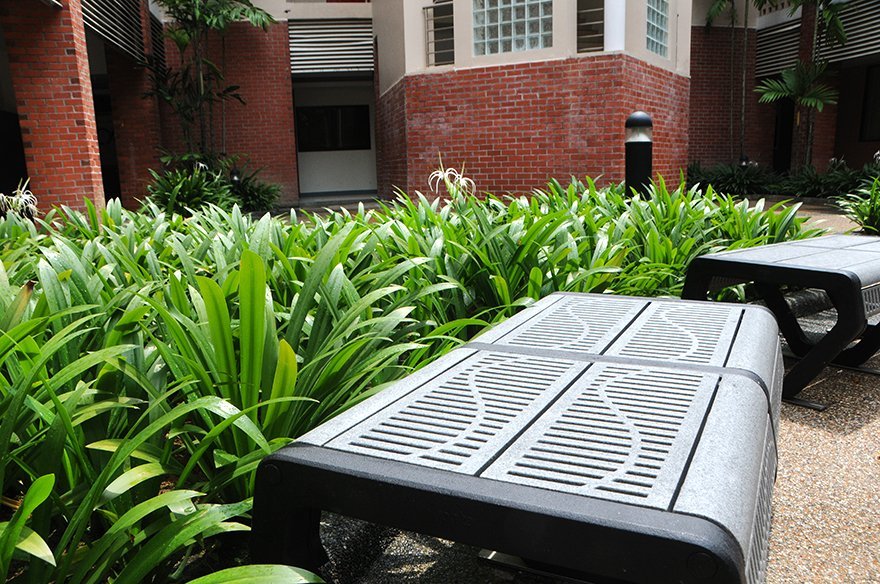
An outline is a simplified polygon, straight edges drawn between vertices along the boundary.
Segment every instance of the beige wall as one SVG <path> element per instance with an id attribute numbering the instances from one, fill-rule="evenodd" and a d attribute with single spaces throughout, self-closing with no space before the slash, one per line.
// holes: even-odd
<path id="1" fill-rule="evenodd" d="M 380 0 L 372 3 L 373 9 L 373 29 L 377 42 L 379 70 L 378 74 L 380 92 L 384 93 L 406 74 L 406 38 L 408 30 L 405 25 L 406 21 L 404 11 L 406 6 L 414 0 Z"/>
<path id="2" fill-rule="evenodd" d="M 647 49 L 647 0 L 627 0 L 627 21 L 626 52 L 648 63 L 677 73 L 686 76 L 690 74 L 690 33 L 692 17 L 692 5 L 691 0 L 669 0 L 669 18 L 668 53 L 665 58 L 652 52 Z"/>
<path id="3" fill-rule="evenodd" d="M 578 57 L 576 36 L 577 0 L 553 0 L 554 20 L 552 48 L 479 56 L 473 53 L 473 21 L 472 0 L 454 0 L 455 44 L 455 65 L 427 67 L 424 7 L 431 5 L 431 0 L 373 0 L 374 31 L 379 40 L 380 92 L 384 93 L 406 74 L 421 73 L 441 73 L 455 69 Z M 646 47 L 647 12 L 646 0 L 626 0 L 626 30 L 625 52 L 659 67 L 687 76 L 690 68 L 690 32 L 692 17 L 691 0 L 670 0 L 669 55 L 665 58 L 648 51 Z M 607 0 L 611 2 L 622 2 L 625 0 Z"/>

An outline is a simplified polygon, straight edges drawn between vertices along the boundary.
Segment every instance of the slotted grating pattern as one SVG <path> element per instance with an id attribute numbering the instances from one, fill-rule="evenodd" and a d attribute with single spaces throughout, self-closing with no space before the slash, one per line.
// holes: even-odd
<path id="1" fill-rule="evenodd" d="M 746 571 L 747 583 L 752 584 L 758 584 L 765 582 L 768 559 L 769 543 L 769 535 L 771 523 L 771 500 L 777 464 L 777 457 L 775 441 L 768 429 L 765 443 L 754 529 L 751 536 L 749 555 L 747 560 Z"/>
<path id="2" fill-rule="evenodd" d="M 594 365 L 481 476 L 495 479 L 606 499 L 616 500 L 667 509 L 717 382 L 718 376 L 636 366 Z"/>
<path id="3" fill-rule="evenodd" d="M 556 303 L 536 317 L 499 340 L 496 344 L 536 348 L 567 350 L 596 353 L 601 351 L 614 337 L 617 333 L 628 325 L 646 303 L 642 300 L 599 296 L 588 297 L 568 296 Z"/>
<path id="4" fill-rule="evenodd" d="M 880 284 L 876 284 L 865 288 L 862 291 L 865 312 L 867 316 L 872 316 L 880 312 Z"/>
<path id="5" fill-rule="evenodd" d="M 328 443 L 329 447 L 417 464 L 468 473 L 476 472 L 542 408 L 567 387 L 585 365 L 570 361 L 554 360 L 491 352 L 485 352 L 460 364 L 443 375 Z"/>
<path id="6" fill-rule="evenodd" d="M 669 303 L 654 303 L 607 353 L 623 357 L 649 359 L 706 365 L 723 365 L 742 309 L 706 303 L 701 305 Z"/>

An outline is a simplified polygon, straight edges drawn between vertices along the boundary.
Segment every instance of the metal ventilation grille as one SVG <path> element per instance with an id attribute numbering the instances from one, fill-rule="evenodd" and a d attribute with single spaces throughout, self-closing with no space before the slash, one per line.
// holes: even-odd
<path id="1" fill-rule="evenodd" d="M 495 344 L 548 349 L 568 350 L 592 353 L 600 352 L 626 327 L 645 305 L 643 300 L 630 299 L 618 297 L 588 297 L 568 296 L 559 301 L 550 308 L 500 339 Z"/>
<path id="2" fill-rule="evenodd" d="M 840 17 L 847 35 L 847 41 L 845 45 L 833 46 L 827 41 L 823 42 L 819 52 L 822 59 L 835 62 L 873 55 L 880 53 L 880 3 L 875 0 L 852 0 L 843 7 Z M 799 40 L 800 17 L 781 24 L 757 30 L 756 78 L 773 75 L 796 64 Z"/>
<path id="3" fill-rule="evenodd" d="M 755 520 L 755 526 L 752 532 L 746 567 L 746 576 L 748 584 L 757 584 L 765 582 L 768 559 L 769 537 L 772 516 L 771 500 L 777 465 L 777 457 L 775 440 L 768 427 L 764 442 L 765 446 L 761 472 L 760 483 Z"/>
<path id="4" fill-rule="evenodd" d="M 595 365 L 581 378 L 496 461 L 481 476 L 494 479 L 606 499 L 622 501 L 664 509 L 669 507 L 697 433 L 705 416 L 711 395 L 718 382 L 718 376 L 655 368 L 609 365 Z"/>
<path id="5" fill-rule="evenodd" d="M 164 28 L 161 20 L 151 13 L 150 18 L 151 38 L 153 58 L 156 64 L 162 67 L 166 67 L 166 57 L 164 39 Z"/>
<path id="6" fill-rule="evenodd" d="M 606 354 L 625 357 L 649 359 L 687 363 L 723 366 L 741 314 L 740 308 L 705 303 L 699 304 L 655 303 L 626 332 Z"/>
<path id="7" fill-rule="evenodd" d="M 82 0 L 82 7 L 83 18 L 86 25 L 105 40 L 125 52 L 139 60 L 144 59 L 144 40 L 141 16 L 141 9 L 142 5 L 140 0 Z"/>
<path id="8" fill-rule="evenodd" d="M 336 72 L 372 72 L 374 68 L 374 58 L 372 21 L 368 19 L 359 19 L 333 20 L 289 20 L 289 37 L 291 70 L 293 74 L 302 74 Z"/>
<path id="9" fill-rule="evenodd" d="M 827 42 L 821 51 L 821 57 L 830 61 L 834 62 L 877 54 L 880 50 L 880 3 L 875 0 L 849 1 L 843 8 L 840 15 L 847 37 L 846 45 L 839 46 L 830 46 Z"/>
<path id="10" fill-rule="evenodd" d="M 466 473 L 475 473 L 536 414 L 567 387 L 585 365 L 569 361 L 545 359 L 498 353 L 486 352 L 465 361 L 411 394 L 329 442 L 327 447 Z"/>
<path id="11" fill-rule="evenodd" d="M 800 20 L 799 19 L 758 30 L 756 38 L 756 69 L 755 73 L 758 78 L 776 74 L 785 69 L 794 66 L 797 60 Z"/>

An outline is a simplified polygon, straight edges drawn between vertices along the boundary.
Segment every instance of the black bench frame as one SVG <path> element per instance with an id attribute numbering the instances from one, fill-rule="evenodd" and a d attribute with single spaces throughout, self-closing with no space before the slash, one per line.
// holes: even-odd
<path id="1" fill-rule="evenodd" d="M 724 258 L 724 256 L 704 257 L 694 259 L 688 270 L 682 294 L 682 299 L 705 300 L 713 288 L 713 279 L 722 278 L 726 281 L 753 282 L 758 293 L 776 317 L 779 327 L 791 350 L 800 359 L 785 376 L 783 384 L 783 398 L 788 401 L 812 407 L 824 408 L 815 404 L 794 398 L 830 363 L 854 368 L 866 362 L 880 349 L 880 325 L 869 325 L 864 304 L 861 281 L 856 275 L 845 270 L 836 271 L 770 264 Z M 836 324 L 816 343 L 809 339 L 782 294 L 782 286 L 822 289 L 827 294 L 838 316 Z M 857 345 L 848 346 L 858 339 Z"/>

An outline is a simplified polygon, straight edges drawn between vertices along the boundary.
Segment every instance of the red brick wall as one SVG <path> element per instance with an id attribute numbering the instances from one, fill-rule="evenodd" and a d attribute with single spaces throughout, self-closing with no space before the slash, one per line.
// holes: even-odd
<path id="1" fill-rule="evenodd" d="M 409 189 L 407 174 L 407 146 L 406 93 L 407 78 L 404 78 L 381 96 L 377 97 L 376 118 L 377 180 L 379 196 L 391 197 L 395 186 L 405 190 Z M 424 186 L 418 186 L 419 190 L 424 190 Z M 379 87 L 378 78 L 374 84 Z"/>
<path id="2" fill-rule="evenodd" d="M 627 116 L 634 110 L 645 110 L 654 118 L 654 170 L 674 181 L 687 161 L 689 80 L 625 55 L 606 55 L 462 70 L 408 76 L 379 98 L 377 126 L 392 125 L 379 133 L 379 193 L 388 194 L 393 184 L 409 191 L 426 189 L 428 176 L 440 163 L 463 170 L 475 181 L 479 190 L 497 193 L 526 192 L 545 185 L 549 177 L 566 181 L 570 175 L 600 177 L 600 182 L 623 181 L 624 169 L 624 124 Z M 394 120 L 405 120 L 405 131 Z"/>
<path id="3" fill-rule="evenodd" d="M 836 141 L 838 110 L 837 106 L 831 105 L 825 107 L 822 113 L 814 113 L 814 133 L 812 155 L 812 164 L 818 171 L 823 172 L 827 169 L 829 161 L 832 157 L 837 157 L 841 154 L 836 150 Z"/>
<path id="4" fill-rule="evenodd" d="M 743 28 L 737 28 L 732 32 L 728 27 L 720 26 L 711 27 L 694 26 L 691 35 L 691 55 L 690 132 L 690 146 L 689 161 L 697 161 L 705 167 L 720 163 L 737 163 L 740 158 Z M 773 161 L 774 117 L 774 106 L 758 103 L 759 96 L 755 91 L 755 59 L 756 31 L 749 28 L 747 63 L 745 155 L 763 165 L 771 166 Z M 731 35 L 735 44 L 731 52 Z M 770 120 L 764 124 L 758 120 Z"/>
<path id="5" fill-rule="evenodd" d="M 93 101 L 80 0 L 63 0 L 63 9 L 57 9 L 32 0 L 0 0 L 0 24 L 3 28 L 23 138 L 31 189 L 38 198 L 41 209 L 63 204 L 82 209 L 84 197 L 91 199 L 101 207 L 104 202 Z"/>
<path id="6" fill-rule="evenodd" d="M 238 90 L 246 105 L 230 100 L 226 105 L 226 153 L 246 155 L 249 170 L 263 169 L 259 176 L 264 180 L 282 185 L 281 205 L 296 205 L 299 196 L 294 126 L 293 95 L 289 59 L 288 29 L 286 22 L 273 25 L 265 32 L 246 23 L 236 23 L 225 33 L 226 41 L 225 79 L 227 84 L 241 86 Z M 162 106 L 163 142 L 167 148 L 182 152 L 184 146 L 179 125 L 166 107 Z M 221 105 L 216 105 L 214 113 L 214 144 L 219 151 L 222 147 Z M 210 43 L 209 56 L 218 64 L 223 64 L 221 36 L 214 34 Z M 168 64 L 177 64 L 179 56 L 173 44 L 167 40 L 166 45 Z"/>

